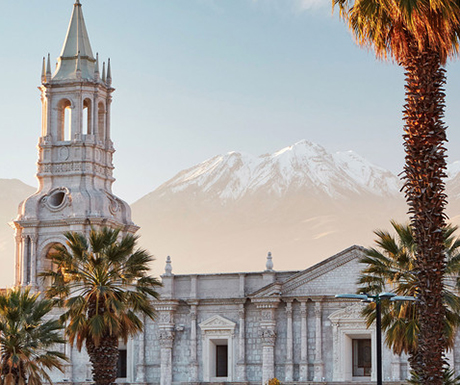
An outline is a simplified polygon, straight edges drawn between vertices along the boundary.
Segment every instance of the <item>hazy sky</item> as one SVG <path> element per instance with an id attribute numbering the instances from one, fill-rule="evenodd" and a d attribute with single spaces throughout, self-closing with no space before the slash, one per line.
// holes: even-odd
<path id="1" fill-rule="evenodd" d="M 272 152 L 303 139 L 319 143 L 331 151 L 352 149 L 376 164 L 396 172 L 401 172 L 403 162 L 401 110 L 403 102 L 403 72 L 397 65 L 375 61 L 373 53 L 357 47 L 337 13 L 332 14 L 329 0 L 81 0 L 86 23 L 94 53 L 99 52 L 100 59 L 111 58 L 115 89 L 112 118 L 112 138 L 115 144 L 115 191 L 120 197 L 133 202 L 182 170 L 217 154 L 234 150 L 257 154 Z M 0 178 L 17 178 L 35 186 L 36 145 L 40 131 L 41 118 L 39 86 L 42 57 L 49 52 L 54 60 L 60 54 L 74 0 L 0 0 L 0 75 L 3 83 L 0 98 L 0 125 L 2 144 L 0 155 Z M 460 68 L 457 62 L 448 66 L 448 92 L 446 118 L 449 129 L 450 161 L 460 159 Z"/>

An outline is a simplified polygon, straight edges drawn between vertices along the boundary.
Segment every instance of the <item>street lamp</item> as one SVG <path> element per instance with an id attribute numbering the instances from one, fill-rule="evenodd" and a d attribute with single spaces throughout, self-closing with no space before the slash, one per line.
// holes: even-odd
<path id="1" fill-rule="evenodd" d="M 382 350 L 381 315 L 381 301 L 387 299 L 391 301 L 415 301 L 417 298 L 410 296 L 397 296 L 396 294 L 389 292 L 384 292 L 379 294 L 373 295 L 362 293 L 364 294 L 339 294 L 335 296 L 336 298 L 360 300 L 366 303 L 374 302 L 376 305 L 376 334 L 377 366 L 377 385 L 382 385 Z"/>

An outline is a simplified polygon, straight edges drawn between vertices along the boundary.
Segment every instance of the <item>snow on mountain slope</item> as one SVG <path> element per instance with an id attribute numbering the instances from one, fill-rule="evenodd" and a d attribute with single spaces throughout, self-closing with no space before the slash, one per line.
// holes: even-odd
<path id="1" fill-rule="evenodd" d="M 340 197 L 349 192 L 361 194 L 368 193 L 381 196 L 398 194 L 400 180 L 390 172 L 373 165 L 357 154 L 351 151 L 332 154 L 327 152 L 322 146 L 303 140 L 293 145 L 282 149 L 272 154 L 256 156 L 234 152 L 216 156 L 178 174 L 159 188 L 158 193 L 163 194 L 194 190 L 204 192 L 210 197 L 214 197 L 224 200 L 236 200 L 248 194 L 252 195 L 260 191 L 279 197 L 289 192 L 295 192 L 307 189 L 312 194 L 319 195 L 325 194 L 331 197 Z"/>
<path id="2" fill-rule="evenodd" d="M 448 182 L 449 181 L 455 179 L 456 176 L 460 174 L 460 161 L 455 161 L 452 163 L 448 164 L 447 169 Z"/>
<path id="3" fill-rule="evenodd" d="M 401 182 L 394 174 L 389 171 L 372 164 L 355 152 L 350 150 L 345 152 L 338 152 L 333 155 L 336 162 L 353 180 L 358 181 L 370 191 L 377 195 L 394 194 L 399 192 L 401 187 Z"/>

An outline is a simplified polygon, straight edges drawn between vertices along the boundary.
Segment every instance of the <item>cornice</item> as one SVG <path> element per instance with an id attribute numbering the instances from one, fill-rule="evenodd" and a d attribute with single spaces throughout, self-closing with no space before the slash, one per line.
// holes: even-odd
<path id="1" fill-rule="evenodd" d="M 140 227 L 132 223 L 130 224 L 123 223 L 112 218 L 96 217 L 90 217 L 71 218 L 67 218 L 58 220 L 16 220 L 12 222 L 18 227 L 24 228 L 37 227 L 39 226 L 45 228 L 75 225 L 107 225 L 114 228 L 120 228 L 125 231 L 134 232 L 138 230 Z"/>

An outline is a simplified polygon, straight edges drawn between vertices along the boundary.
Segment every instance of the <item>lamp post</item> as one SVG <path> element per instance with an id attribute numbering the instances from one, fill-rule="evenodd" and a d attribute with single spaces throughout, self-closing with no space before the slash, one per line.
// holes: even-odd
<path id="1" fill-rule="evenodd" d="M 361 300 L 359 301 L 367 303 L 374 302 L 376 305 L 376 344 L 377 378 L 377 385 L 382 385 L 382 339 L 381 316 L 381 301 L 387 299 L 391 301 L 415 301 L 417 298 L 410 296 L 397 296 L 396 294 L 389 292 L 385 292 L 378 294 L 374 295 L 366 294 L 339 294 L 335 296 L 337 298 Z"/>

